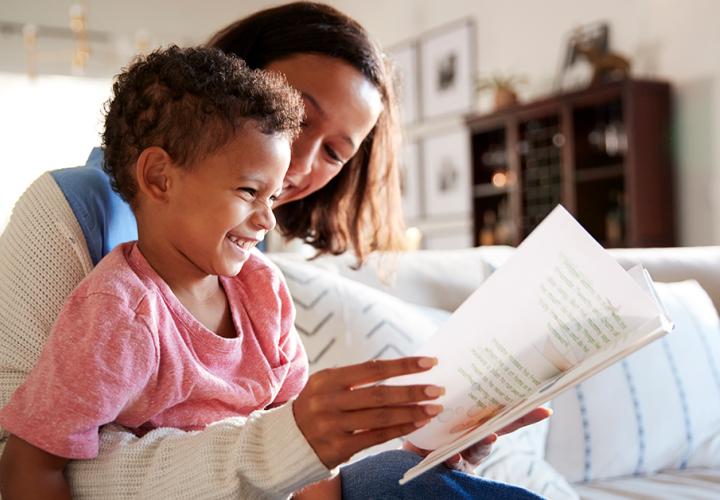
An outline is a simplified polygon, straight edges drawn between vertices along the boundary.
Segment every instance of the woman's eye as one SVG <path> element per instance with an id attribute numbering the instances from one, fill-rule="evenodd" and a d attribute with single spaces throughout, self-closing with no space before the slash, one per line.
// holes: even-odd
<path id="1" fill-rule="evenodd" d="M 343 161 L 340 157 L 331 147 L 325 145 L 325 149 L 326 153 L 330 159 L 334 162 L 342 164 L 344 162 Z"/>

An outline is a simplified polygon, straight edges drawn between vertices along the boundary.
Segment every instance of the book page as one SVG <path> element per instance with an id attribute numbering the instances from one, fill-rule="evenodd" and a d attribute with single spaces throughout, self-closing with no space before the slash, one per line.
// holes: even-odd
<path id="1" fill-rule="evenodd" d="M 428 373 L 397 378 L 393 383 L 402 384 L 429 383 L 445 386 L 446 394 L 438 400 L 445 410 L 427 425 L 406 437 L 416 446 L 426 449 L 435 449 L 452 442 L 505 409 L 515 405 L 540 389 L 543 385 L 597 353 L 628 342 L 631 336 L 659 314 L 650 295 L 595 242 L 564 208 L 558 206 L 515 251 L 509 260 L 486 280 L 449 319 L 420 353 L 439 358 L 439 365 Z"/>

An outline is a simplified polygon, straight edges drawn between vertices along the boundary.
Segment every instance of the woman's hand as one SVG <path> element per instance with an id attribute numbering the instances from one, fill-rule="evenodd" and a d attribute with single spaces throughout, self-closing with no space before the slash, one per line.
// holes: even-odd
<path id="1" fill-rule="evenodd" d="M 450 458 L 445 461 L 445 465 L 451 468 L 470 473 L 484 460 L 490 455 L 494 443 L 499 435 L 508 434 L 518 429 L 541 421 L 549 417 L 553 413 L 550 409 L 539 407 L 516 420 L 496 433 L 491 434 L 482 440 Z M 422 456 L 426 456 L 431 451 L 418 448 L 407 441 L 403 445 L 403 449 L 413 452 Z"/>
<path id="2" fill-rule="evenodd" d="M 294 417 L 300 430 L 325 466 L 331 469 L 344 462 L 357 452 L 372 446 L 409 433 L 424 425 L 434 416 L 442 411 L 442 405 L 418 404 L 423 401 L 436 399 L 444 393 L 444 388 L 431 385 L 398 386 L 370 385 L 397 376 L 427 371 L 437 363 L 436 358 L 418 357 L 407 357 L 394 360 L 381 361 L 377 360 L 339 368 L 323 370 L 312 375 L 305 387 L 293 404 Z"/>

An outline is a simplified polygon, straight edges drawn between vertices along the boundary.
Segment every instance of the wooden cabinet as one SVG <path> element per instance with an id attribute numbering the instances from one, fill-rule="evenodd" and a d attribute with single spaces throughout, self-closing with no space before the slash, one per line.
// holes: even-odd
<path id="1" fill-rule="evenodd" d="M 472 148 L 473 219 L 475 244 L 518 244 L 558 203 L 562 203 L 601 244 L 607 247 L 672 246 L 675 242 L 670 130 L 671 96 L 669 84 L 663 82 L 627 80 L 609 83 L 484 115 L 467 116 Z"/>

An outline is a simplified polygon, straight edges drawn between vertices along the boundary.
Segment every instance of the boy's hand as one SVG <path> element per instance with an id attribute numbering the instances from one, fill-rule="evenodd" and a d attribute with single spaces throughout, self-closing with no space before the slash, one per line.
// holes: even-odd
<path id="1" fill-rule="evenodd" d="M 435 358 L 417 357 L 407 357 L 394 360 L 381 361 L 377 360 L 345 367 L 323 370 L 311 376 L 306 386 L 293 404 L 294 417 L 299 428 L 324 465 L 331 469 L 344 462 L 357 452 L 372 446 L 409 433 L 424 425 L 443 410 L 440 405 L 422 405 L 418 402 L 435 399 L 444 393 L 444 389 L 430 385 L 401 386 L 369 385 L 397 376 L 427 371 L 438 362 Z"/>
<path id="2" fill-rule="evenodd" d="M 538 407 L 513 422 L 497 432 L 488 436 L 482 440 L 459 453 L 451 457 L 445 461 L 445 465 L 451 468 L 470 473 L 481 464 L 480 463 L 488 457 L 492 451 L 493 444 L 499 435 L 508 434 L 523 427 L 537 423 L 547 418 L 552 415 L 552 411 L 546 408 Z M 406 441 L 403 444 L 403 449 L 416 453 L 424 457 L 430 453 L 430 450 L 421 449 Z"/>

